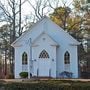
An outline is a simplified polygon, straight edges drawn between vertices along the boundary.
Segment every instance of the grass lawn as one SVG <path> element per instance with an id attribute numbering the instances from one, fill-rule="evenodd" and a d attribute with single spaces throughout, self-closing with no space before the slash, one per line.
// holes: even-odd
<path id="1" fill-rule="evenodd" d="M 0 90 L 77 90 L 75 89 L 80 90 L 90 90 L 90 81 L 88 80 L 86 80 L 82 79 L 84 80 L 80 79 L 82 80 L 74 79 L 70 80 L 66 79 L 68 80 L 62 79 L 56 79 L 44 80 L 40 79 L 42 80 L 31 80 L 25 79 L 27 80 L 23 79 L 25 80 L 17 79 L 15 80 L 0 80 Z"/>

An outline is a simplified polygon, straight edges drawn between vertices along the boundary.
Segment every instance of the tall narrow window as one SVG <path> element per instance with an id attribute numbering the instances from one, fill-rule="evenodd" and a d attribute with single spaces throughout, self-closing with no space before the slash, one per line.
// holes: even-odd
<path id="1" fill-rule="evenodd" d="M 64 63 L 66 64 L 70 64 L 70 55 L 68 51 L 66 51 L 66 53 L 64 55 Z"/>
<path id="2" fill-rule="evenodd" d="M 47 50 L 44 50 L 40 53 L 39 58 L 49 58 L 49 54 L 45 51 Z"/>
<path id="3" fill-rule="evenodd" d="M 25 65 L 27 64 L 27 53 L 25 51 L 22 55 L 22 64 Z"/>

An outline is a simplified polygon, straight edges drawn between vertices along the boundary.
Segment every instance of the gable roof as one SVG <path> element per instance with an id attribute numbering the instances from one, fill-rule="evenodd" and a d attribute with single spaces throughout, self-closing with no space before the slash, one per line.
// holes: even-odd
<path id="1" fill-rule="evenodd" d="M 49 37 L 52 41 L 54 46 L 59 46 L 59 44 L 49 35 L 45 32 L 43 32 L 31 43 L 33 44 L 40 38 L 44 35 L 48 35 L 46 36 Z"/>
<path id="2" fill-rule="evenodd" d="M 50 19 L 48 17 L 44 16 L 43 18 L 30 27 L 29 30 L 28 30 L 24 33 L 10 45 L 13 46 L 15 45 L 13 44 L 17 44 L 15 43 L 19 42 L 19 40 L 33 30 L 30 29 L 32 29 L 36 26 L 41 22 L 44 20 L 46 20 L 46 19 L 52 22 L 61 30 L 65 33 L 66 33 L 66 35 L 72 39 L 72 40 L 76 42 L 74 43 L 78 45 L 79 44 L 81 43 L 79 42 L 75 39 L 68 33 L 66 32 L 60 27 Z M 49 36 L 50 36 L 50 35 L 49 34 Z"/>
<path id="3" fill-rule="evenodd" d="M 11 46 L 15 46 L 13 45 L 18 42 L 21 38 L 29 32 L 30 32 L 30 30 L 43 20 L 46 18 L 49 18 L 45 16 L 40 20 L 38 21 L 34 24 L 26 31 L 19 37 L 11 44 Z"/>

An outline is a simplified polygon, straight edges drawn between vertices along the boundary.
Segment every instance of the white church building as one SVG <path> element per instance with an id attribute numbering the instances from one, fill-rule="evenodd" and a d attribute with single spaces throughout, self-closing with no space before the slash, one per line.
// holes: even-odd
<path id="1" fill-rule="evenodd" d="M 30 77 L 30 73 L 32 76 L 45 77 L 59 78 L 61 73 L 64 71 L 71 72 L 73 73 L 73 78 L 78 78 L 78 58 L 77 47 L 80 43 L 76 40 L 70 35 L 61 28 L 47 17 L 44 17 L 30 28 L 29 29 L 29 30 L 24 33 L 17 39 L 12 43 L 12 45 L 15 49 L 15 78 L 20 78 L 19 73 L 22 72 L 28 72 L 28 73 Z"/>

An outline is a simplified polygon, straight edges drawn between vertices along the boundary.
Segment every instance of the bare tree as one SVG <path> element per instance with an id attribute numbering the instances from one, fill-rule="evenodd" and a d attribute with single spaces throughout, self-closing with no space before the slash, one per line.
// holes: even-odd
<path id="1" fill-rule="evenodd" d="M 31 7 L 31 6 L 34 12 L 33 15 L 34 15 L 34 20 L 36 20 L 37 21 L 40 20 L 43 16 L 47 15 L 50 12 L 49 3 L 48 0 L 34 0 L 34 2 L 32 3 L 31 0 L 27 0 Z M 33 4 L 34 3 L 34 4 Z"/>
<path id="2" fill-rule="evenodd" d="M 10 40 L 10 35 L 9 24 L 7 24 L 0 27 L 0 42 L 1 40 L 0 45 L 0 51 L 2 52 L 1 56 L 3 54 L 2 58 L 3 57 L 4 58 L 3 61 L 5 63 L 1 63 L 3 64 L 3 72 L 4 70 L 3 74 L 6 75 L 7 73 L 7 61 L 9 57 L 8 55 L 9 53 L 10 42 L 9 44 Z"/>
<path id="3" fill-rule="evenodd" d="M 39 20 L 44 16 L 48 16 L 51 12 L 55 10 L 55 8 L 62 6 L 67 7 L 68 6 L 69 6 L 73 3 L 71 2 L 70 2 L 67 4 L 67 3 L 65 0 L 33 0 L 33 3 L 31 0 L 27 0 L 27 1 L 30 5 L 32 7 L 33 11 L 31 12 L 34 12 L 30 14 L 32 15 L 33 13 L 34 18 L 33 16 L 34 19 L 32 20 L 38 21 Z M 65 5 L 68 4 L 67 5 L 67 6 Z M 66 17 L 67 17 L 67 16 L 66 15 Z"/>
<path id="4" fill-rule="evenodd" d="M 20 37 L 21 33 L 21 5 L 22 5 L 27 1 L 25 0 L 22 2 L 21 1 L 21 0 L 20 1 L 20 2 L 17 0 L 6 0 L 4 1 L 0 1 L 0 9 L 2 12 L 1 13 L 2 15 L 0 19 L 1 21 L 8 22 L 10 26 L 10 44 L 15 40 L 17 36 L 16 35 L 17 32 L 18 32 Z M 14 48 L 12 47 L 10 47 L 10 55 L 9 53 L 10 58 L 11 72 L 13 75 L 13 69 L 14 55 Z M 16 28 L 18 25 L 19 30 L 17 31 Z"/>

